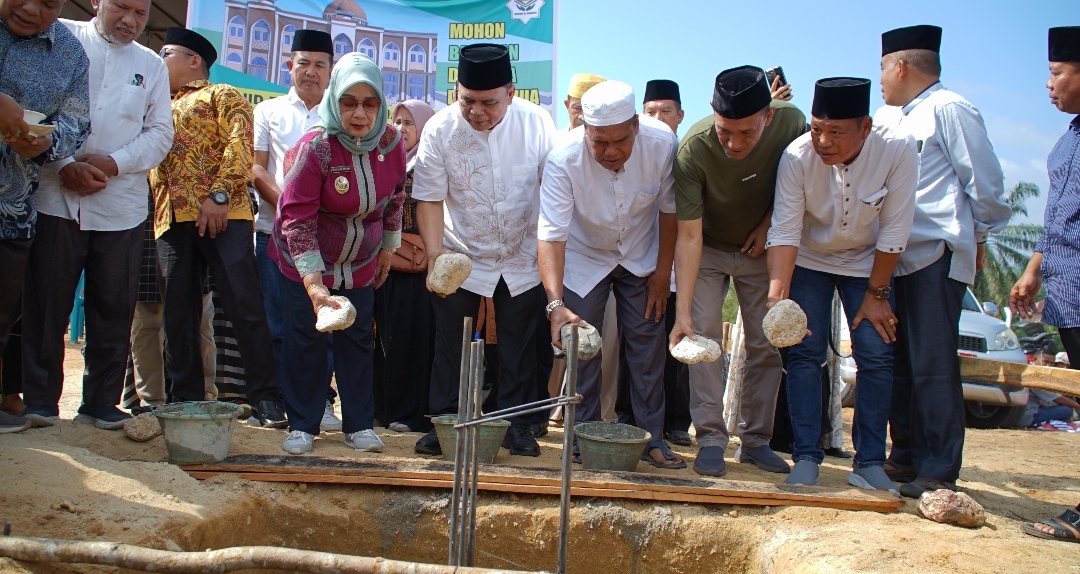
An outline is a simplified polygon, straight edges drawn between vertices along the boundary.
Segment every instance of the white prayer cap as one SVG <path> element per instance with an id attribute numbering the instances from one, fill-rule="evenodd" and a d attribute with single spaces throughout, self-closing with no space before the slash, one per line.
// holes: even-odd
<path id="1" fill-rule="evenodd" d="M 635 103 L 636 99 L 632 87 L 623 82 L 609 80 L 597 84 L 588 90 L 581 98 L 581 104 L 585 123 L 591 126 L 601 127 L 620 124 L 633 118 L 636 113 Z"/>

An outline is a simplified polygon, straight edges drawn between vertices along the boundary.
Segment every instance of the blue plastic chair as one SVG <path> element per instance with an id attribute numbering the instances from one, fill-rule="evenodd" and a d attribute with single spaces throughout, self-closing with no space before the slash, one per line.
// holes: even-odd
<path id="1" fill-rule="evenodd" d="M 83 273 L 80 277 L 75 296 L 73 309 L 70 316 L 70 341 L 72 344 L 77 343 L 79 339 L 83 334 L 85 319 L 84 301 L 85 297 L 84 292 L 85 274 Z"/>

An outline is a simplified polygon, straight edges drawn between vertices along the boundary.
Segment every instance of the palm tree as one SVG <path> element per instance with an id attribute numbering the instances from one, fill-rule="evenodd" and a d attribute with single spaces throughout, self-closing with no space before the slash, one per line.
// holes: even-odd
<path id="1" fill-rule="evenodd" d="M 1019 223 L 1006 226 L 1000 233 L 990 235 L 986 244 L 986 266 L 977 274 L 973 290 L 979 300 L 992 302 L 1003 308 L 1008 305 L 1010 291 L 1025 268 L 1043 231 L 1043 225 L 1025 223 Z M 1006 193 L 1005 202 L 1010 205 L 1014 219 L 1018 215 L 1028 215 L 1026 204 L 1028 199 L 1039 196 L 1040 191 L 1037 185 L 1029 182 L 1020 182 Z"/>

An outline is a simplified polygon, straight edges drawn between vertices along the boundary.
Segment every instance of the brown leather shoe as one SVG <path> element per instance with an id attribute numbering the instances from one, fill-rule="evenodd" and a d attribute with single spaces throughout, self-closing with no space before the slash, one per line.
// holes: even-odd
<path id="1" fill-rule="evenodd" d="M 914 481 L 917 477 L 916 468 L 912 465 L 905 465 L 899 464 L 887 459 L 883 465 L 883 469 L 888 477 L 894 482 L 907 483 Z"/>

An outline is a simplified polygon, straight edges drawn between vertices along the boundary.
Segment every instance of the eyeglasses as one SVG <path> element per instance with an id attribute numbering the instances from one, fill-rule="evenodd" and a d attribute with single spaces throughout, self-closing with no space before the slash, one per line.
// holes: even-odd
<path id="1" fill-rule="evenodd" d="M 175 53 L 185 55 L 190 57 L 196 55 L 196 54 L 188 52 L 174 48 L 162 48 L 158 55 L 163 59 L 166 59 L 170 55 Z"/>
<path id="2" fill-rule="evenodd" d="M 370 97 L 360 101 L 351 97 L 344 97 L 339 100 L 339 105 L 342 112 L 353 112 L 358 106 L 362 106 L 363 110 L 368 113 L 373 113 L 379 110 L 382 106 L 382 102 L 380 98 L 374 97 Z"/>

